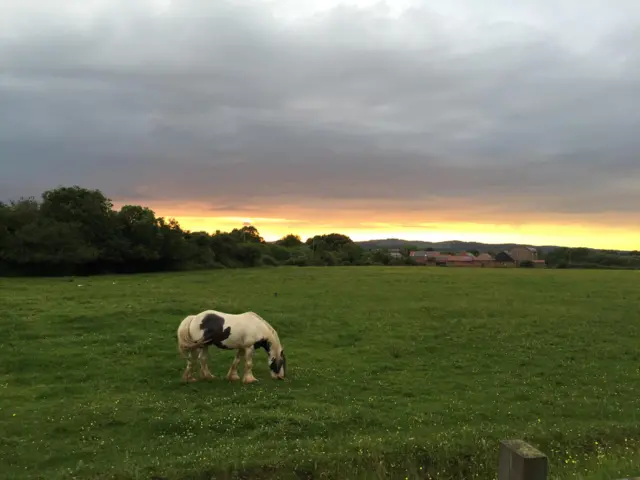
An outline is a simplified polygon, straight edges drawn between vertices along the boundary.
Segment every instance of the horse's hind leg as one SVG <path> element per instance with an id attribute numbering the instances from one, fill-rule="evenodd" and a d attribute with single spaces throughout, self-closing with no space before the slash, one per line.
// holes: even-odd
<path id="1" fill-rule="evenodd" d="M 213 379 L 215 378 L 211 373 L 208 368 L 207 362 L 208 358 L 208 347 L 205 346 L 200 349 L 198 357 L 200 361 L 201 377 L 205 379 Z"/>
<path id="2" fill-rule="evenodd" d="M 192 371 L 195 358 L 195 351 L 191 350 L 184 353 L 187 360 L 187 365 L 184 371 L 182 378 L 183 382 L 195 382 L 196 378 L 192 375 Z"/>
<path id="3" fill-rule="evenodd" d="M 237 368 L 241 360 L 242 356 L 244 352 L 243 349 L 238 349 L 235 357 L 226 377 L 230 381 L 234 381 L 241 380 L 237 372 Z"/>

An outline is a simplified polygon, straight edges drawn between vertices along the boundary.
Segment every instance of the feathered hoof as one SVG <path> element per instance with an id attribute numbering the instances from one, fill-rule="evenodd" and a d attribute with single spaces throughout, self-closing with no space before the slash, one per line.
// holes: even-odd
<path id="1" fill-rule="evenodd" d="M 228 375 L 227 374 L 226 379 L 231 382 L 235 381 L 239 381 L 240 380 L 240 376 L 236 374 L 237 375 Z"/>
<path id="2" fill-rule="evenodd" d="M 250 377 L 246 377 L 243 379 L 243 383 L 246 384 L 250 384 L 257 383 L 258 381 L 258 379 L 252 376 Z"/>

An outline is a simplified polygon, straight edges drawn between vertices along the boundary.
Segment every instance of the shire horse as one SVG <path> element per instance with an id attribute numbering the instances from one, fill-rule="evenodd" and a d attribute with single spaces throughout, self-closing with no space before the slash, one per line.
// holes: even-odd
<path id="1" fill-rule="evenodd" d="M 254 352 L 262 347 L 267 353 L 270 372 L 273 379 L 285 379 L 286 360 L 283 348 L 276 331 L 268 322 L 254 312 L 247 312 L 239 314 L 232 314 L 211 310 L 207 310 L 197 314 L 185 317 L 177 329 L 178 348 L 182 357 L 187 359 L 187 365 L 182 377 L 184 382 L 196 382 L 195 378 L 191 373 L 197 356 L 200 362 L 200 371 L 202 379 L 214 379 L 207 366 L 208 352 L 208 347 L 214 344 L 217 348 L 228 350 L 233 349 L 237 350 L 235 358 L 226 376 L 227 380 L 232 381 L 240 380 L 237 370 L 243 355 L 245 361 L 244 368 L 243 383 L 248 384 L 258 381 L 252 373 Z"/>

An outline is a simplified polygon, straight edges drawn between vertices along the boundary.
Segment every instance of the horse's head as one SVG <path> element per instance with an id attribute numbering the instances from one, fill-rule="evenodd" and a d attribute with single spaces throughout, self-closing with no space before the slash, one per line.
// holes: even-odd
<path id="1" fill-rule="evenodd" d="M 256 314 L 253 314 L 263 322 L 266 327 L 264 333 L 264 337 L 255 344 L 256 348 L 264 348 L 268 355 L 268 361 L 271 377 L 274 379 L 284 380 L 286 373 L 286 359 L 283 347 L 279 339 L 277 332 L 263 319 Z"/>
<path id="2" fill-rule="evenodd" d="M 271 376 L 274 379 L 278 379 L 282 380 L 285 378 L 286 368 L 286 359 L 284 351 L 282 348 L 278 348 L 269 359 L 269 364 Z"/>

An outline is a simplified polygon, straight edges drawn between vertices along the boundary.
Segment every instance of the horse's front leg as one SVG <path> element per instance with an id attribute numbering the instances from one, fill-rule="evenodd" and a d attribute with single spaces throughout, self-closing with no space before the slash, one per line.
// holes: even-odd
<path id="1" fill-rule="evenodd" d="M 251 346 L 245 349 L 245 355 L 244 374 L 243 383 L 247 384 L 256 382 L 258 381 L 255 377 L 252 372 L 253 360 L 253 355 L 255 350 L 253 346 Z"/>
<path id="2" fill-rule="evenodd" d="M 212 375 L 208 368 L 207 362 L 208 358 L 208 347 L 206 346 L 200 349 L 198 358 L 199 356 L 201 371 L 201 377 L 205 379 L 215 379 L 215 376 Z"/>
<path id="3" fill-rule="evenodd" d="M 226 377 L 230 381 L 234 381 L 241 380 L 237 372 L 237 368 L 241 360 L 244 350 L 241 348 L 239 348 L 236 353 L 236 355 Z"/>
<path id="4" fill-rule="evenodd" d="M 192 374 L 192 370 L 194 362 L 195 352 L 192 350 L 190 350 L 184 353 L 187 361 L 187 364 L 183 374 L 182 379 L 185 382 L 195 382 L 196 380 Z"/>

